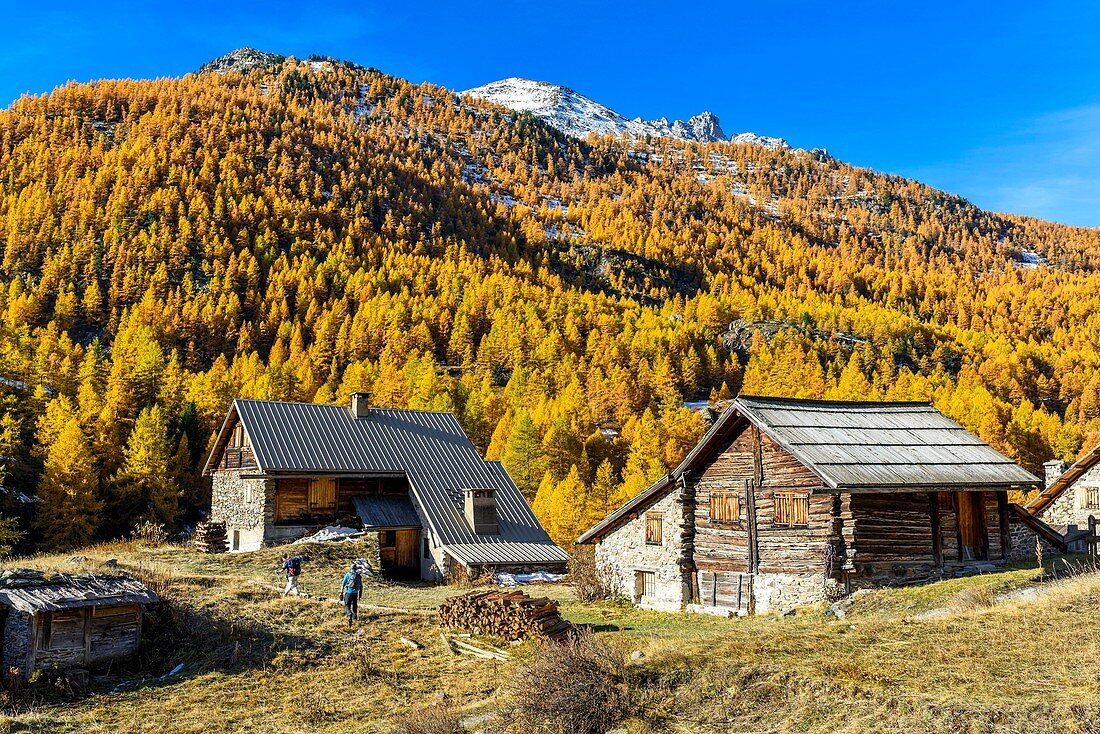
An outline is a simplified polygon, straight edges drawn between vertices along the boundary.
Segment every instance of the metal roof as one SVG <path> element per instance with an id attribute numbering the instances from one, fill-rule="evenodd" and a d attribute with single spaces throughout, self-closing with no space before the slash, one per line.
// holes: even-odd
<path id="1" fill-rule="evenodd" d="M 1037 496 L 1027 503 L 1026 509 L 1032 513 L 1041 513 L 1052 502 L 1089 470 L 1100 462 L 1100 445 L 1097 445 L 1068 468 L 1048 487 L 1042 490 Z"/>
<path id="2" fill-rule="evenodd" d="M 6 573 L 4 578 L 0 578 L 0 603 L 26 613 L 32 614 L 95 606 L 108 606 L 138 604 L 144 605 L 159 602 L 157 595 L 136 579 L 118 576 L 99 576 L 90 574 L 72 575 L 58 574 L 48 579 L 29 570 L 21 570 Z"/>
<path id="3" fill-rule="evenodd" d="M 585 544 L 612 529 L 631 514 L 666 495 L 691 470 L 697 467 L 715 445 L 727 438 L 739 420 L 751 422 L 821 478 L 827 489 L 846 491 L 892 490 L 903 491 L 1004 489 L 1038 483 L 1038 479 L 927 403 L 828 401 L 742 396 L 735 399 L 671 474 L 666 475 L 582 535 L 577 542 Z"/>
<path id="4" fill-rule="evenodd" d="M 352 501 L 365 529 L 385 529 L 418 528 L 422 527 L 422 523 L 410 498 L 405 494 L 395 496 L 354 496 Z"/>
<path id="5" fill-rule="evenodd" d="M 267 473 L 401 473 L 408 477 L 412 498 L 440 546 L 474 545 L 492 547 L 492 564 L 530 563 L 531 546 L 544 546 L 542 554 L 556 563 L 567 561 L 567 555 L 553 543 L 501 463 L 483 460 L 452 413 L 372 408 L 365 418 L 355 418 L 346 406 L 237 399 L 229 411 L 238 415 L 250 440 L 260 471 Z M 463 515 L 464 488 L 495 488 L 500 532 L 494 536 L 473 534 Z"/>

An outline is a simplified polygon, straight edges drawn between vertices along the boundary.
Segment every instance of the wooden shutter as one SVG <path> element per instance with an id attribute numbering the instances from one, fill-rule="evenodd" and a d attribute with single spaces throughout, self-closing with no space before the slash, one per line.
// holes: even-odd
<path id="1" fill-rule="evenodd" d="M 773 496 L 774 502 L 774 524 L 782 526 L 795 527 L 808 525 L 809 501 L 809 493 L 803 492 L 776 491 Z"/>
<path id="2" fill-rule="evenodd" d="M 721 490 L 712 492 L 710 496 L 710 518 L 713 522 L 730 523 L 740 522 L 740 495 L 736 492 Z"/>
<path id="3" fill-rule="evenodd" d="M 309 505 L 310 513 L 319 515 L 335 513 L 336 507 L 336 480 L 332 478 L 316 478 L 310 480 L 309 491 Z"/>
<path id="4" fill-rule="evenodd" d="M 659 545 L 663 544 L 663 513 L 655 512 L 651 512 L 645 514 L 645 540 L 646 544 Z"/>
<path id="5" fill-rule="evenodd" d="M 1085 487 L 1084 498 L 1084 509 L 1100 509 L 1100 487 Z"/>
<path id="6" fill-rule="evenodd" d="M 638 597 L 652 597 L 654 594 L 655 580 L 655 572 L 651 571 L 636 571 L 636 592 Z"/>

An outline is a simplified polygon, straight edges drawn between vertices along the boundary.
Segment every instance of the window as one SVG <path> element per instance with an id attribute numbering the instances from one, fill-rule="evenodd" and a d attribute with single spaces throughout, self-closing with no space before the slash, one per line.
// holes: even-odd
<path id="1" fill-rule="evenodd" d="M 663 513 L 655 512 L 650 512 L 645 514 L 645 543 L 651 545 L 661 545 L 663 542 Z"/>
<path id="2" fill-rule="evenodd" d="M 431 557 L 429 539 L 426 534 L 423 538 L 423 559 L 430 559 Z"/>
<path id="3" fill-rule="evenodd" d="M 635 593 L 637 598 L 650 597 L 654 596 L 655 580 L 655 572 L 651 571 L 635 571 Z"/>
<path id="4" fill-rule="evenodd" d="M 809 494 L 804 492 L 782 492 L 778 491 L 773 494 L 774 502 L 774 524 L 779 526 L 798 527 L 808 525 Z"/>
<path id="5" fill-rule="evenodd" d="M 740 497 L 737 492 L 729 491 L 712 491 L 710 498 L 710 519 L 714 522 L 735 523 L 740 521 Z"/>
<path id="6" fill-rule="evenodd" d="M 1100 509 L 1100 487 L 1091 486 L 1087 486 L 1084 488 L 1083 509 Z"/>

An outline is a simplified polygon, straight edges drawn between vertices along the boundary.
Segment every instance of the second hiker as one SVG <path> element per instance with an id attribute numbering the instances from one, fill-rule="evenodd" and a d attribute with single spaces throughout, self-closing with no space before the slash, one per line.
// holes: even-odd
<path id="1" fill-rule="evenodd" d="M 349 627 L 357 620 L 357 611 L 358 601 L 362 593 L 363 586 L 362 581 L 362 575 L 358 567 L 353 563 L 350 569 L 344 576 L 342 582 L 342 593 L 345 609 L 345 614 L 348 620 Z"/>

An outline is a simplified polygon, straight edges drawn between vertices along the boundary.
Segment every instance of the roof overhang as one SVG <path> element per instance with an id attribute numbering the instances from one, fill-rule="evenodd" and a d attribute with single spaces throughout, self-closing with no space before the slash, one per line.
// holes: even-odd
<path id="1" fill-rule="evenodd" d="M 1050 486 L 1044 489 L 1023 507 L 1032 514 L 1040 513 L 1089 470 L 1100 462 L 1100 444 L 1098 444 L 1061 474 Z"/>

